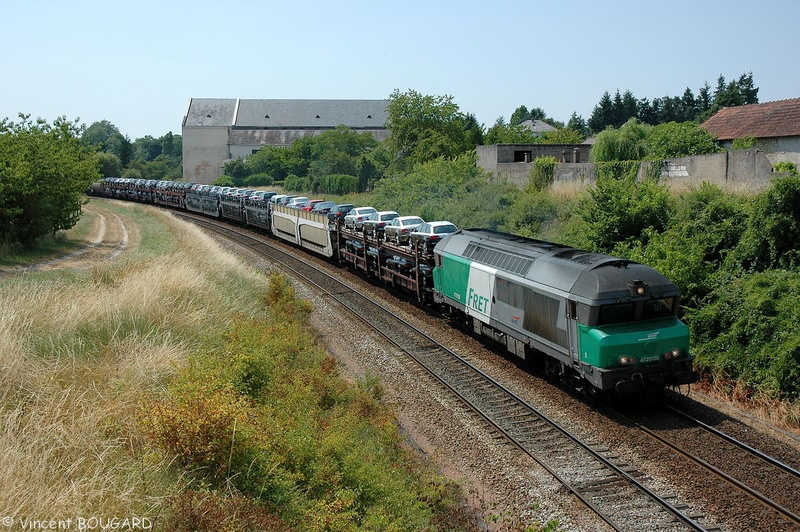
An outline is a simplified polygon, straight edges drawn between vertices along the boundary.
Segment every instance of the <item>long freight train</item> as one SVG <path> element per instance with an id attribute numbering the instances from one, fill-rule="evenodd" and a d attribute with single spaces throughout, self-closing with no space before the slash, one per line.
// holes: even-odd
<path id="1" fill-rule="evenodd" d="M 448 235 L 435 244 L 398 245 L 342 226 L 334 217 L 285 207 L 269 201 L 270 194 L 258 197 L 216 193 L 207 185 L 177 182 L 110 178 L 92 186 L 92 194 L 189 210 L 261 229 L 314 253 L 344 264 L 395 289 L 414 295 L 420 301 L 441 306 L 458 324 L 500 344 L 517 357 L 543 365 L 548 372 L 592 393 L 630 393 L 692 383 L 698 379 L 692 368 L 688 327 L 677 318 L 679 291 L 675 285 L 652 268 L 623 259 L 486 229 L 464 229 Z"/>

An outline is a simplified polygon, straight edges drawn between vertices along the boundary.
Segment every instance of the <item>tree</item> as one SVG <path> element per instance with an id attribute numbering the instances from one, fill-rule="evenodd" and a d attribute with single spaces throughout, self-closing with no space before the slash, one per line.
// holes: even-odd
<path id="1" fill-rule="evenodd" d="M 133 144 L 134 153 L 135 158 L 144 161 L 151 161 L 153 160 L 162 153 L 162 143 L 160 139 L 156 139 L 149 135 L 135 140 Z"/>
<path id="2" fill-rule="evenodd" d="M 535 144 L 540 142 L 541 140 L 532 130 L 520 125 L 512 125 L 503 123 L 500 118 L 493 127 L 488 130 L 484 138 L 485 144 Z"/>
<path id="3" fill-rule="evenodd" d="M 684 92 L 681 102 L 681 121 L 689 121 L 694 120 L 698 113 L 698 107 L 697 102 L 691 89 L 687 87 Z"/>
<path id="4" fill-rule="evenodd" d="M 390 137 L 385 141 L 394 155 L 394 166 L 399 170 L 410 168 L 419 163 L 435 159 L 439 157 L 452 158 L 473 149 L 465 127 L 466 116 L 453 101 L 451 96 L 439 96 L 423 95 L 413 90 L 402 93 L 396 89 L 390 96 L 387 125 L 391 132 Z"/>
<path id="5" fill-rule="evenodd" d="M 85 129 L 81 138 L 93 146 L 102 151 L 106 151 L 109 139 L 116 137 L 122 136 L 118 128 L 108 120 L 101 120 L 101 121 L 93 123 Z"/>
<path id="6" fill-rule="evenodd" d="M 224 175 L 228 176 L 234 180 L 240 182 L 246 177 L 254 172 L 252 172 L 245 161 L 241 156 L 235 159 L 227 162 L 223 165 Z"/>
<path id="7" fill-rule="evenodd" d="M 98 152 L 97 156 L 100 168 L 100 173 L 102 177 L 119 177 L 122 166 L 118 157 L 112 153 L 104 152 Z"/>
<path id="8" fill-rule="evenodd" d="M 643 124 L 634 118 L 630 120 L 618 129 L 611 127 L 598 134 L 594 145 L 590 153 L 590 161 L 595 162 L 628 161 L 641 161 L 648 155 L 647 139 L 651 126 Z"/>
<path id="9" fill-rule="evenodd" d="M 585 120 L 579 115 L 575 112 L 573 112 L 565 128 L 577 131 L 585 138 L 589 133 L 588 127 Z"/>
<path id="10" fill-rule="evenodd" d="M 130 140 L 121 133 L 117 127 L 107 120 L 104 120 L 94 123 L 84 130 L 81 139 L 93 146 L 95 150 L 114 154 L 120 161 L 124 167 L 130 162 L 132 154 Z"/>
<path id="11" fill-rule="evenodd" d="M 699 117 L 703 115 L 710 110 L 712 97 L 711 94 L 711 89 L 707 82 L 703 86 L 700 90 L 696 101 L 697 107 L 697 111 Z"/>
<path id="12" fill-rule="evenodd" d="M 513 112 L 509 120 L 509 125 L 516 126 L 529 119 L 530 113 L 525 105 L 521 105 Z"/>
<path id="13" fill-rule="evenodd" d="M 86 132 L 78 124 L 61 117 L 50 124 L 40 118 L 32 122 L 27 115 L 20 115 L 21 122 L 15 123 L 4 119 L 0 124 L 0 218 L 0 242 L 8 244 L 27 244 L 45 235 L 72 228 L 80 217 L 85 191 L 93 181 L 99 178 L 97 156 L 81 137 Z"/>
<path id="14" fill-rule="evenodd" d="M 721 151 L 714 136 L 694 122 L 670 123 L 656 125 L 648 132 L 647 141 L 648 147 L 646 157 L 652 159 L 674 158 L 713 153 Z"/>
<path id="15" fill-rule="evenodd" d="M 613 103 L 609 94 L 606 90 L 602 96 L 599 102 L 594 108 L 591 116 L 588 121 L 588 126 L 592 133 L 598 133 L 604 130 L 609 126 L 613 126 L 613 122 L 614 118 L 613 113 Z"/>

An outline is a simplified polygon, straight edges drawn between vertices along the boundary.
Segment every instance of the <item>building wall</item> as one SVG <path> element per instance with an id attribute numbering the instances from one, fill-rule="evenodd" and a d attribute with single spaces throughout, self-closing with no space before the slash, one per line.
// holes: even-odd
<path id="1" fill-rule="evenodd" d="M 184 126 L 182 132 L 183 152 L 183 181 L 210 184 L 222 174 L 221 165 L 223 161 L 229 159 L 228 142 L 229 128 L 204 126 L 198 127 Z"/>
<path id="2" fill-rule="evenodd" d="M 666 160 L 661 162 L 661 178 L 671 186 L 687 186 L 707 182 L 717 185 L 724 189 L 742 190 L 749 189 L 757 190 L 766 187 L 775 176 L 783 175 L 772 172 L 772 164 L 781 160 L 794 162 L 800 158 L 800 153 L 788 153 L 773 159 L 774 154 L 767 154 L 757 149 L 750 149 Z M 554 173 L 554 186 L 579 185 L 589 185 L 596 181 L 596 166 L 592 163 L 557 163 Z M 481 165 L 480 154 L 478 165 L 488 170 L 490 166 L 495 166 L 493 172 L 519 186 L 524 186 L 530 178 L 530 171 L 533 165 L 529 163 L 498 163 Z M 641 163 L 638 174 L 641 179 L 647 172 L 647 166 L 653 163 Z"/>

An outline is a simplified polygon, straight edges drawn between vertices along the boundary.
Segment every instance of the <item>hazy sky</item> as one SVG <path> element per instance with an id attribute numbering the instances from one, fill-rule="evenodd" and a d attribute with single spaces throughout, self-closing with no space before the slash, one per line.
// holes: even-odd
<path id="1" fill-rule="evenodd" d="M 395 89 L 447 96 L 489 128 L 500 115 L 508 119 L 517 106 L 540 107 L 552 118 L 566 122 L 574 111 L 588 119 L 604 91 L 629 90 L 639 99 L 682 95 L 687 86 L 696 94 L 706 81 L 713 89 L 720 74 L 729 81 L 752 71 L 760 102 L 800 97 L 800 2 L 794 1 L 570 1 L 351 1 L 291 0 L 279 1 L 88 1 L 2 0 L 0 7 L 0 117 L 15 119 L 20 112 L 50 120 L 63 115 L 87 125 L 106 118 L 132 139 L 178 132 L 190 98 L 246 98 L 383 99 Z"/>

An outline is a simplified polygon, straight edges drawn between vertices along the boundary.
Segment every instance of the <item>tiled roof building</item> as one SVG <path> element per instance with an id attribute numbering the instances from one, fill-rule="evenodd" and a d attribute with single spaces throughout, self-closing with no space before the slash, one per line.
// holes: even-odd
<path id="1" fill-rule="evenodd" d="M 723 108 L 703 123 L 702 127 L 717 136 L 721 145 L 730 148 L 733 140 L 751 136 L 757 139 L 756 147 L 765 152 L 800 152 L 800 98 L 791 99 L 733 107 L 727 107 Z"/>

